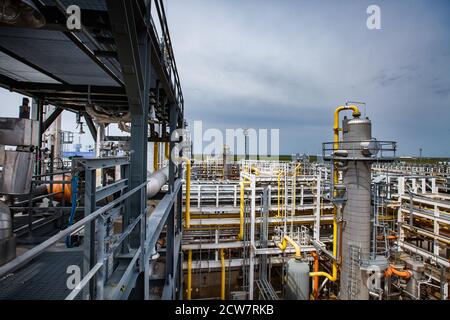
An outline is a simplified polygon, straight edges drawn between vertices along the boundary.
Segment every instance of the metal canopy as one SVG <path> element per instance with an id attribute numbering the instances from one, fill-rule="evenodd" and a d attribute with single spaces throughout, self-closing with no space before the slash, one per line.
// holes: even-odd
<path id="1" fill-rule="evenodd" d="M 36 6 L 46 19 L 46 25 L 39 29 L 5 26 L 0 26 L 0 86 L 41 100 L 46 103 L 75 111 L 83 111 L 86 104 L 90 103 L 115 111 L 127 111 L 129 105 L 134 103 L 127 94 L 125 89 L 124 76 L 128 71 L 123 72 L 113 31 L 110 22 L 111 15 L 105 0 L 91 0 L 87 1 L 77 0 L 33 0 Z M 151 57 L 150 62 L 151 79 L 148 104 L 157 104 L 156 97 L 159 97 L 163 108 L 174 102 L 183 115 L 183 98 L 162 1 L 158 0 L 148 1 L 138 0 L 133 3 L 136 13 L 134 17 L 135 24 L 146 29 L 150 40 Z M 72 32 L 66 28 L 65 8 L 74 4 L 81 8 L 82 31 Z M 146 20 L 146 2 L 152 7 L 154 19 Z"/>

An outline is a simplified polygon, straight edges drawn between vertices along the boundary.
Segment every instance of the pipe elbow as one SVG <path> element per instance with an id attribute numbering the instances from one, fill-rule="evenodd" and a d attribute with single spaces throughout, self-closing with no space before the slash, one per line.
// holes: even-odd
<path id="1" fill-rule="evenodd" d="M 334 282 L 337 280 L 337 274 L 335 274 L 331 275 L 325 272 L 322 271 L 318 272 L 310 272 L 309 275 L 310 277 L 321 276 L 325 277 L 331 281 Z"/>
<path id="2" fill-rule="evenodd" d="M 293 239 L 286 235 L 285 235 L 282 240 L 282 242 L 277 244 L 277 245 L 283 252 L 287 247 L 287 243 L 288 243 L 294 247 L 295 251 L 295 258 L 297 259 L 301 258 L 301 251 L 300 247 Z"/>

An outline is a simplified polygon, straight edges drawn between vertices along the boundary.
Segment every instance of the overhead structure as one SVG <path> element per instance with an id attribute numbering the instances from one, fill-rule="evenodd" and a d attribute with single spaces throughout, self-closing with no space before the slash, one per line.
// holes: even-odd
<path id="1" fill-rule="evenodd" d="M 116 139 L 127 143 L 128 159 L 103 157 L 79 165 L 87 172 L 121 166 L 123 170 L 110 187 L 104 178 L 86 175 L 85 200 L 86 220 L 93 214 L 98 220 L 97 203 L 100 196 L 112 195 L 121 190 L 126 196 L 113 204 L 126 208 L 119 213 L 122 218 L 122 237 L 127 239 L 123 248 L 121 263 L 125 261 L 131 266 L 139 261 L 139 269 L 115 269 L 123 275 L 106 273 L 105 261 L 93 261 L 96 250 L 107 250 L 103 247 L 95 248 L 93 242 L 96 227 L 94 222 L 87 220 L 85 241 L 91 241 L 92 246 L 84 248 L 91 259 L 85 260 L 83 274 L 90 283 L 88 293 L 82 296 L 91 299 L 106 297 L 111 277 L 123 278 L 128 288 L 135 288 L 137 279 L 143 279 L 143 297 L 148 299 L 150 294 L 149 259 L 154 253 L 156 242 L 163 232 L 167 250 L 165 255 L 166 265 L 162 297 L 172 299 L 182 294 L 180 243 L 182 224 L 180 178 L 183 172 L 177 172 L 175 163 L 169 157 L 167 167 L 151 176 L 147 188 L 148 168 L 148 142 L 169 144 L 172 151 L 176 142 L 168 140 L 172 132 L 184 127 L 184 100 L 162 0 L 119 0 L 65 1 L 55 0 L 17 1 L 1 0 L 0 26 L 0 86 L 33 98 L 31 117 L 38 126 L 38 139 L 33 144 L 37 161 L 34 173 L 35 180 L 42 174 L 49 175 L 41 160 L 46 157 L 42 136 L 63 110 L 76 113 L 78 121 L 83 116 L 94 140 L 101 146 L 108 139 L 100 129 L 112 121 L 130 135 Z M 145 188 L 149 197 L 154 197 L 167 181 L 168 191 L 149 219 L 146 214 L 148 210 Z M 81 28 L 72 31 L 66 24 L 68 18 L 67 9 L 69 5 L 79 6 L 81 14 Z M 25 262 L 14 260 L 0 268 L 0 274 L 14 270 Z M 44 105 L 56 106 L 52 114 L 43 115 Z M 132 289 L 120 292 L 120 298 L 126 298 Z M 45 251 L 34 252 L 28 256 L 30 260 Z M 93 286 L 94 278 L 103 279 Z M 165 130 L 156 130 L 156 124 Z"/>

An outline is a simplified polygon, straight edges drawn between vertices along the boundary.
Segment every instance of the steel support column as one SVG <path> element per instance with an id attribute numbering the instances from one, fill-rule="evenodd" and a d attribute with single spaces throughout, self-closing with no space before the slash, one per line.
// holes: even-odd
<path id="1" fill-rule="evenodd" d="M 130 146 L 131 150 L 130 175 L 130 189 L 136 186 L 147 180 L 147 151 L 148 119 L 150 80 L 150 51 L 149 38 L 144 24 L 135 13 L 137 3 L 133 1 L 106 0 L 108 9 L 113 36 L 116 44 L 119 61 L 122 69 L 126 92 L 130 109 L 132 119 L 131 124 L 131 135 Z M 130 199 L 130 211 L 125 215 L 124 224 L 127 225 L 145 209 L 146 204 L 137 193 Z M 139 246 L 140 238 L 139 233 L 136 231 L 131 240 L 132 247 L 136 248 Z M 146 14 L 146 19 L 150 22 L 150 9 L 148 6 Z"/>

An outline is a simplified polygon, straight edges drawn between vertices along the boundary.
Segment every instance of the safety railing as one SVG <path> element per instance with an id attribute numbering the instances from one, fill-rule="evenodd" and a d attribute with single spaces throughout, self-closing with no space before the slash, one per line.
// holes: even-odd
<path id="1" fill-rule="evenodd" d="M 0 267 L 0 279 L 26 265 L 50 248 L 75 233 L 83 229 L 84 233 L 83 277 L 66 298 L 70 300 L 76 298 L 81 291 L 86 292 L 83 298 L 92 298 L 101 299 L 105 297 L 104 290 L 107 278 L 109 260 L 114 257 L 116 251 L 139 225 L 140 227 L 140 246 L 132 253 L 132 257 L 126 270 L 133 269 L 138 259 L 142 257 L 143 252 L 141 249 L 144 245 L 146 229 L 145 205 L 139 215 L 130 220 L 125 224 L 120 233 L 113 238 L 109 231 L 110 227 L 107 222 L 112 222 L 113 218 L 124 214 L 126 203 L 135 193 L 140 193 L 143 203 L 145 203 L 147 181 L 128 191 L 127 169 L 129 164 L 127 158 L 113 158 L 103 159 L 82 159 L 86 181 L 85 192 L 85 217 L 67 227 L 45 241 L 34 247 L 10 262 Z M 113 183 L 97 188 L 95 187 L 96 169 L 109 167 L 121 166 L 121 179 Z M 106 198 L 115 195 L 115 199 L 100 208 L 96 207 L 96 202 Z M 123 275 L 120 281 L 125 282 Z M 116 192 L 123 193 L 119 196 Z"/>
<path id="2" fill-rule="evenodd" d="M 154 6 L 156 9 L 156 16 L 153 14 L 151 21 L 151 25 L 153 32 L 159 40 L 161 38 L 161 58 L 166 68 L 166 72 L 176 99 L 183 113 L 184 111 L 184 100 L 179 76 L 174 54 L 173 51 L 171 39 L 167 22 L 164 5 L 162 0 L 154 0 Z"/>
<path id="3" fill-rule="evenodd" d="M 396 147 L 396 142 L 392 141 L 364 140 L 359 141 L 341 141 L 337 143 L 335 142 L 326 142 L 322 144 L 322 155 L 325 160 L 354 160 L 385 161 L 392 161 L 395 159 Z"/>

